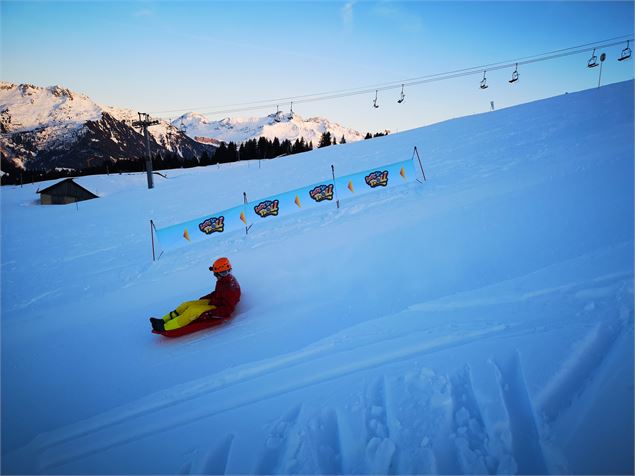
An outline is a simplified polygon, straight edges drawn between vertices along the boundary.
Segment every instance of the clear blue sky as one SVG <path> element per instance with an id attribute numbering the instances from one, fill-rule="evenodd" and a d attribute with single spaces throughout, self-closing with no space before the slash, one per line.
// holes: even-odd
<path id="1" fill-rule="evenodd" d="M 513 59 L 634 33 L 634 2 L 393 2 L 349 1 L 243 2 L 129 1 L 17 2 L 1 1 L 2 80 L 44 86 L 58 84 L 86 94 L 97 102 L 173 118 L 189 110 L 207 112 L 235 104 L 328 91 L 358 88 Z M 396 104 L 399 91 L 379 92 L 379 109 L 371 108 L 374 94 L 294 105 L 294 111 L 305 117 L 322 116 L 362 131 L 405 130 L 449 118 L 490 110 L 490 100 L 499 108 L 563 93 L 597 86 L 599 68 L 586 69 L 587 54 L 523 66 L 518 84 L 508 85 L 511 69 L 488 74 L 489 89 L 479 89 L 480 75 L 406 88 L 406 101 Z M 619 63 L 615 59 L 626 44 L 605 49 L 609 58 L 603 66 L 602 84 L 632 79 L 634 59 Z M 255 116 L 274 112 L 276 108 L 239 112 L 232 116 Z M 280 104 L 280 109 L 289 110 L 289 102 Z M 224 115 L 210 115 L 210 119 L 219 119 Z"/>

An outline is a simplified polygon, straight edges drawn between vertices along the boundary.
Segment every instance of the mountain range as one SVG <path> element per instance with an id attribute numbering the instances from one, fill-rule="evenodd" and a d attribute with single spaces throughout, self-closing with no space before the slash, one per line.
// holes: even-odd
<path id="1" fill-rule="evenodd" d="M 23 169 L 72 169 L 79 170 L 122 160 L 138 160 L 146 155 L 143 132 L 132 124 L 140 118 L 135 111 L 98 104 L 89 97 L 59 86 L 43 87 L 27 84 L 0 83 L 0 151 L 3 157 Z M 339 125 L 322 118 L 312 118 L 305 120 L 293 113 L 276 113 L 264 117 L 240 119 L 226 118 L 219 121 L 209 121 L 201 114 L 190 112 L 172 121 L 159 120 L 159 123 L 148 128 L 152 154 L 173 154 L 183 161 L 197 158 L 206 153 L 211 156 L 222 141 L 239 143 L 259 137 L 295 140 L 302 138 L 316 146 L 322 133 L 328 131 L 339 143 L 343 136 L 347 142 L 363 139 L 363 135 L 357 131 Z"/>
<path id="2" fill-rule="evenodd" d="M 287 113 L 277 112 L 263 117 L 235 118 L 227 118 L 217 121 L 208 121 L 206 117 L 198 113 L 188 113 L 181 116 L 172 122 L 175 127 L 184 128 L 189 136 L 204 141 L 206 137 L 218 141 L 240 143 L 256 138 L 263 137 L 272 140 L 276 137 L 280 140 L 288 139 L 292 142 L 303 137 L 306 143 L 312 142 L 316 147 L 323 132 L 328 132 L 340 143 L 343 136 L 348 143 L 364 139 L 364 135 L 357 131 L 319 117 L 304 119 L 300 116 L 292 112 Z"/>

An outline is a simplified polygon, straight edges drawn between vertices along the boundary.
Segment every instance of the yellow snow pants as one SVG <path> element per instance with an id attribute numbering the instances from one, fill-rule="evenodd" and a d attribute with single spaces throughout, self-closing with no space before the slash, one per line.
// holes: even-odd
<path id="1" fill-rule="evenodd" d="M 163 317 L 163 321 L 165 322 L 165 330 L 171 330 L 183 327 L 195 320 L 204 312 L 216 309 L 216 306 L 210 305 L 208 300 L 196 300 L 192 301 L 188 301 L 181 304 L 173 311 Z"/>

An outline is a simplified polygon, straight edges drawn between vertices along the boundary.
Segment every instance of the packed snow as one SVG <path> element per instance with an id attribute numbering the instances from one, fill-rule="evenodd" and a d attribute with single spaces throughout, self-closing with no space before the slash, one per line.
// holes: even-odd
<path id="1" fill-rule="evenodd" d="M 319 474 L 633 474 L 633 198 L 633 81 L 629 81 L 356 143 L 333 146 L 274 160 L 170 171 L 148 191 L 144 174 L 83 177 L 76 180 L 101 198 L 63 206 L 38 206 L 36 191 L 50 183 L 2 187 L 2 472 L 12 474 Z M 271 221 L 172 250 L 152 262 L 150 220 L 164 227 L 239 204 L 245 191 L 251 200 L 330 178 L 331 163 L 341 176 L 410 158 L 416 145 L 427 179 L 341 201 L 341 207 L 320 208 Z M 172 340 L 151 333 L 148 318 L 165 314 L 181 302 L 207 294 L 215 284 L 207 266 L 219 256 L 229 256 L 244 293 L 234 318 L 226 325 Z"/>

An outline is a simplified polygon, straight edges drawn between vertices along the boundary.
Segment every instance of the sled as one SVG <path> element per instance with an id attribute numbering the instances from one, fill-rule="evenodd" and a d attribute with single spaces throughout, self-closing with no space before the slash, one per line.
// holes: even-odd
<path id="1" fill-rule="evenodd" d="M 230 318 L 221 318 L 217 319 L 206 319 L 196 320 L 183 327 L 171 330 L 160 331 L 152 330 L 152 333 L 162 335 L 166 337 L 177 337 L 185 335 L 208 328 L 220 326 L 230 320 Z"/>

